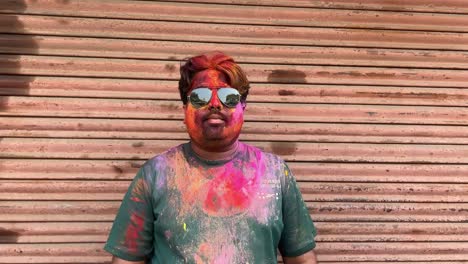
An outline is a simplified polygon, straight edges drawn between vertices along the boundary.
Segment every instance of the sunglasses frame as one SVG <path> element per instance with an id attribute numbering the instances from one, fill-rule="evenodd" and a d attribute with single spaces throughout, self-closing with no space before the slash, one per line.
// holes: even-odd
<path id="1" fill-rule="evenodd" d="M 230 87 L 211 88 L 205 87 L 199 87 L 194 89 L 193 89 L 187 97 L 189 103 L 194 107 L 198 109 L 198 108 L 202 108 L 210 104 L 211 99 L 212 101 L 213 93 L 213 89 L 217 90 L 216 93 L 218 99 L 225 107 L 230 108 L 235 108 L 241 101 L 241 95 L 237 89 Z M 194 91 L 198 90 L 200 89 L 206 89 L 210 91 L 210 96 L 206 103 L 204 105 L 200 105 L 196 104 L 191 100 L 191 96 Z M 219 91 L 224 90 L 222 89 L 227 89 L 235 91 L 236 92 L 232 94 L 236 94 L 238 96 L 238 100 L 236 104 L 232 106 L 229 105 L 224 102 L 223 101 L 219 96 Z"/>

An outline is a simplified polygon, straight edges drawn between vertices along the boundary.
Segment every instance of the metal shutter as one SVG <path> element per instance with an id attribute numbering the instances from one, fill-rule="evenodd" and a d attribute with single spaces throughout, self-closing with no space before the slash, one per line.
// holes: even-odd
<path id="1" fill-rule="evenodd" d="M 178 67 L 181 59 L 206 51 L 219 50 L 232 55 L 247 71 L 252 84 L 242 139 L 285 158 L 295 174 L 319 231 L 317 249 L 319 263 L 430 263 L 468 263 L 468 1 L 393 1 L 361 0 L 310 1 L 298 0 L 218 0 L 157 2 L 153 1 L 95 0 L 2 0 L 0 7 L 0 263 L 109 263 L 110 257 L 102 248 L 122 196 L 139 166 L 151 156 L 187 139 L 177 89 Z"/>

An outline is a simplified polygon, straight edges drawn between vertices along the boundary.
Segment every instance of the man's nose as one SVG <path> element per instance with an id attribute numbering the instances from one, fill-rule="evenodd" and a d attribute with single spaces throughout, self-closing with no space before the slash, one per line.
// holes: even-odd
<path id="1" fill-rule="evenodd" d="M 212 96 L 209 103 L 209 108 L 215 108 L 220 109 L 222 108 L 222 104 L 219 99 L 217 95 L 217 91 L 218 90 L 214 89 L 212 91 Z"/>

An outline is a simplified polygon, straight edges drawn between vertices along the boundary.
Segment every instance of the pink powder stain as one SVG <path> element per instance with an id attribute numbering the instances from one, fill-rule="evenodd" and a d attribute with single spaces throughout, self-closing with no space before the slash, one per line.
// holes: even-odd
<path id="1" fill-rule="evenodd" d="M 140 198 L 136 197 L 131 197 L 130 199 L 135 202 L 142 202 L 142 200 Z"/>
<path id="2" fill-rule="evenodd" d="M 127 247 L 130 252 L 134 253 L 138 252 L 138 242 L 140 234 L 140 233 L 143 229 L 144 222 L 144 218 L 140 215 L 136 213 L 132 213 L 130 220 L 130 223 L 126 230 L 125 239 L 125 243 Z"/>
<path id="3" fill-rule="evenodd" d="M 195 263 L 200 264 L 210 263 L 211 264 L 228 264 L 233 263 L 237 251 L 235 246 L 225 242 L 221 242 L 221 244 L 212 244 L 204 242 L 199 245 L 197 253 L 195 253 L 194 257 Z"/>
<path id="4" fill-rule="evenodd" d="M 264 193 L 271 195 L 271 187 L 261 184 L 266 169 L 263 159 L 263 153 L 259 150 L 249 150 L 252 156 L 251 162 L 243 162 L 237 159 L 227 163 L 223 166 L 206 169 L 199 167 L 189 167 L 182 153 L 177 155 L 173 166 L 176 171 L 176 175 L 186 175 L 181 177 L 176 177 L 169 179 L 169 185 L 178 190 L 181 199 L 180 203 L 175 203 L 171 206 L 178 206 L 179 214 L 182 217 L 191 212 L 199 205 L 202 210 L 209 215 L 221 217 L 230 216 L 245 212 L 252 217 L 256 218 L 260 223 L 266 223 L 269 217 L 272 213 L 268 204 L 271 199 L 264 199 L 260 196 Z M 242 143 L 240 151 L 245 151 L 245 147 Z M 210 175 L 215 177 L 210 179 Z"/>
<path id="5" fill-rule="evenodd" d="M 228 216 L 243 212 L 249 209 L 254 202 L 255 197 L 258 192 L 260 179 L 263 177 L 265 170 L 265 166 L 262 161 L 263 157 L 261 152 L 257 150 L 254 154 L 257 161 L 253 161 L 242 166 L 244 168 L 239 168 L 232 162 L 228 163 L 223 167 L 224 171 L 213 172 L 215 178 L 206 184 L 205 188 L 208 190 L 205 197 L 203 207 L 204 211 L 211 215 L 220 216 Z"/>
<path id="6" fill-rule="evenodd" d="M 197 253 L 194 254 L 194 259 L 196 264 L 203 264 L 208 263 L 207 261 L 212 258 L 212 245 L 209 244 L 209 243 L 203 242 L 205 243 L 201 243 L 198 248 Z"/>
<path id="7" fill-rule="evenodd" d="M 247 181 L 240 172 L 239 170 L 233 168 L 231 163 L 226 169 L 225 173 L 219 175 L 207 184 L 208 190 L 204 204 L 203 209 L 207 212 L 214 215 L 225 216 L 240 212 L 246 210 L 250 204 L 250 196 L 252 192 L 252 187 L 247 185 Z"/>
<path id="8" fill-rule="evenodd" d="M 225 264 L 234 263 L 234 258 L 236 254 L 236 248 L 232 245 L 225 245 L 222 251 L 213 261 L 212 263 L 215 264 Z"/>
<path id="9" fill-rule="evenodd" d="M 164 234 L 166 238 L 166 239 L 170 239 L 172 236 L 172 234 L 170 230 L 166 230 L 164 233 Z"/>
<path id="10" fill-rule="evenodd" d="M 264 178 L 266 169 L 266 166 L 264 162 L 264 158 L 263 153 L 257 149 L 253 152 L 256 158 L 249 163 L 247 167 L 252 171 L 255 171 L 255 178 L 257 181 L 257 186 L 255 200 L 249 210 L 248 215 L 254 218 L 259 222 L 265 224 L 268 222 L 270 216 L 274 213 L 271 209 L 269 205 L 271 204 L 272 199 L 276 199 L 277 194 L 273 190 L 272 186 L 264 183 L 260 184 L 261 180 L 269 180 Z"/>

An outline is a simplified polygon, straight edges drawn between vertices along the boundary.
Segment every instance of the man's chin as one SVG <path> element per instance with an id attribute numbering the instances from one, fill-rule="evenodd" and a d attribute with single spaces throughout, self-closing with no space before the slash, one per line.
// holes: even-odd
<path id="1" fill-rule="evenodd" d="M 224 132 L 224 126 L 211 126 L 204 129 L 203 134 L 204 138 L 208 140 L 221 140 L 226 137 L 223 132 Z"/>
<path id="2" fill-rule="evenodd" d="M 221 134 L 206 134 L 204 138 L 205 141 L 210 142 L 221 142 L 227 139 L 226 138 L 226 137 Z"/>
<path id="3" fill-rule="evenodd" d="M 203 144 L 205 148 L 214 151 L 228 147 L 236 141 L 237 137 L 223 135 L 222 133 L 206 133 L 203 140 L 204 144 Z"/>

